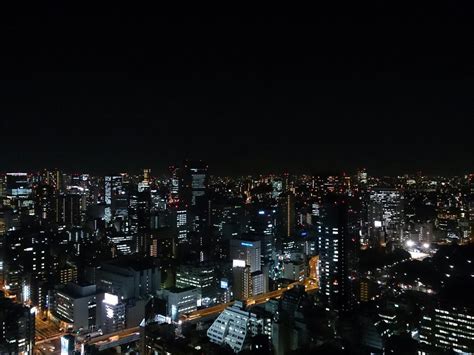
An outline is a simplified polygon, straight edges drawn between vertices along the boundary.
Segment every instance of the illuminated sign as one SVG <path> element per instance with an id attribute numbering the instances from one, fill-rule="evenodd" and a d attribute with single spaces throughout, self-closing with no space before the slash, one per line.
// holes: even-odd
<path id="1" fill-rule="evenodd" d="M 112 294 L 106 293 L 105 292 L 103 302 L 110 305 L 117 305 L 118 303 L 118 296 Z"/>
<path id="2" fill-rule="evenodd" d="M 229 288 L 228 287 L 228 280 L 224 279 L 221 279 L 220 282 L 220 288 L 225 289 Z"/>
<path id="3" fill-rule="evenodd" d="M 257 213 L 260 215 L 264 215 L 265 213 L 266 212 L 262 210 Z"/>
<path id="4" fill-rule="evenodd" d="M 245 242 L 241 242 L 241 246 L 249 247 L 253 247 L 253 243 Z"/>
<path id="5" fill-rule="evenodd" d="M 245 260 L 235 259 L 233 261 L 233 267 L 245 267 L 246 265 L 246 264 Z"/>
<path id="6" fill-rule="evenodd" d="M 378 228 L 382 227 L 382 222 L 380 221 L 374 221 L 374 227 Z"/>

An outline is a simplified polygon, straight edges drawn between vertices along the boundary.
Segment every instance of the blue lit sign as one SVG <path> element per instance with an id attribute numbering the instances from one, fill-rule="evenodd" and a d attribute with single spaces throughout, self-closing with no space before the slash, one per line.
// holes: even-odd
<path id="1" fill-rule="evenodd" d="M 253 243 L 243 242 L 241 242 L 241 246 L 252 247 L 253 247 Z"/>
<path id="2" fill-rule="evenodd" d="M 307 232 L 301 232 L 301 235 L 302 237 L 307 236 Z"/>

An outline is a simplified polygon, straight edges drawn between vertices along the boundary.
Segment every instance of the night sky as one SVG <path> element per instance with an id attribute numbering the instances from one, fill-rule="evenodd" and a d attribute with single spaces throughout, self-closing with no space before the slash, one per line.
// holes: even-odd
<path id="1" fill-rule="evenodd" d="M 45 167 L 59 167 L 72 172 L 85 170 L 91 172 L 134 171 L 147 166 L 158 172 L 186 157 L 206 159 L 215 173 L 350 171 L 358 167 L 367 167 L 372 174 L 390 174 L 420 171 L 431 173 L 460 174 L 474 171 L 474 75 L 473 10 L 450 4 L 450 8 L 410 10 L 408 15 L 400 16 L 387 9 L 372 12 L 350 11 L 346 14 L 320 10 L 310 17 L 222 17 L 148 16 L 154 12 L 142 10 L 142 16 L 132 16 L 127 9 L 110 9 L 85 16 L 63 9 L 49 9 L 28 14 L 1 12 L 0 89 L 0 171 L 29 170 Z"/>

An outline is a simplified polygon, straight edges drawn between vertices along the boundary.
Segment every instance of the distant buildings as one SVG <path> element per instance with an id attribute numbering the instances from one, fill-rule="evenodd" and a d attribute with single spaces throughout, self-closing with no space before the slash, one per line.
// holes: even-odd
<path id="1" fill-rule="evenodd" d="M 7 298 L 1 300 L 0 315 L 5 329 L 0 351 L 16 353 L 33 345 L 34 320 L 30 309 L 22 304 L 34 306 L 41 318 L 51 326 L 75 331 L 74 338 L 66 337 L 68 345 L 87 337 L 86 333 L 110 335 L 108 339 L 91 346 L 101 350 L 126 341 L 131 351 L 137 351 L 134 342 L 144 327 L 145 352 L 192 353 L 216 353 L 248 350 L 281 354 L 298 351 L 327 353 L 356 349 L 363 351 L 408 353 L 407 349 L 444 352 L 449 350 L 472 352 L 472 301 L 468 299 L 454 305 L 442 301 L 441 293 L 458 280 L 462 286 L 458 295 L 469 295 L 474 273 L 473 252 L 469 237 L 473 213 L 472 176 L 448 177 L 409 176 L 377 177 L 360 170 L 356 175 L 270 175 L 230 177 L 210 175 L 207 165 L 201 162 L 186 161 L 178 168 L 173 168 L 170 176 L 152 175 L 148 168 L 138 174 L 119 173 L 102 176 L 54 171 L 0 174 L 0 283 Z M 133 330 L 130 339 L 110 334 L 126 329 Z M 409 252 L 420 259 L 411 261 Z"/>

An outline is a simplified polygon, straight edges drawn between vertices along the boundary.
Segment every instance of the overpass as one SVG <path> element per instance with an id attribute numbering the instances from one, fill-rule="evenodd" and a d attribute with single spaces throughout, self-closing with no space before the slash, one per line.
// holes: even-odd
<path id="1" fill-rule="evenodd" d="M 100 351 L 139 340 L 140 336 L 140 327 L 133 327 L 89 339 L 83 339 L 77 342 L 85 347 L 95 346 Z M 308 278 L 301 282 L 294 282 L 285 287 L 259 295 L 253 297 L 246 300 L 246 305 L 251 306 L 261 304 L 266 302 L 273 298 L 280 298 L 283 294 L 285 292 L 293 288 L 297 285 L 304 285 L 307 293 L 318 289 L 318 285 L 316 280 Z M 187 314 L 180 317 L 180 322 L 187 322 L 198 321 L 203 318 L 207 317 L 216 316 L 222 312 L 228 307 L 232 305 L 234 301 L 223 304 L 219 304 L 215 306 L 198 310 Z M 58 338 L 65 334 L 61 334 L 53 337 L 36 342 L 36 344 L 41 344 Z"/>
<path id="2" fill-rule="evenodd" d="M 302 282 L 297 281 L 290 284 L 286 287 L 282 288 L 259 295 L 253 297 L 246 300 L 246 305 L 251 306 L 261 304 L 266 302 L 273 298 L 277 298 L 281 297 L 283 293 L 291 289 L 297 285 L 304 285 L 306 292 L 317 290 L 318 288 L 317 282 L 315 280 L 307 278 Z M 200 320 L 202 318 L 213 316 L 218 314 L 224 311 L 227 307 L 231 306 L 234 302 L 233 301 L 228 303 L 223 304 L 219 304 L 215 306 L 195 311 L 181 316 L 180 319 L 181 322 L 194 321 Z"/>
<path id="3" fill-rule="evenodd" d="M 137 341 L 140 339 L 140 327 L 132 327 L 115 332 L 111 333 L 101 336 L 95 337 L 83 343 L 84 347 L 90 347 L 94 346 L 100 351 Z"/>

